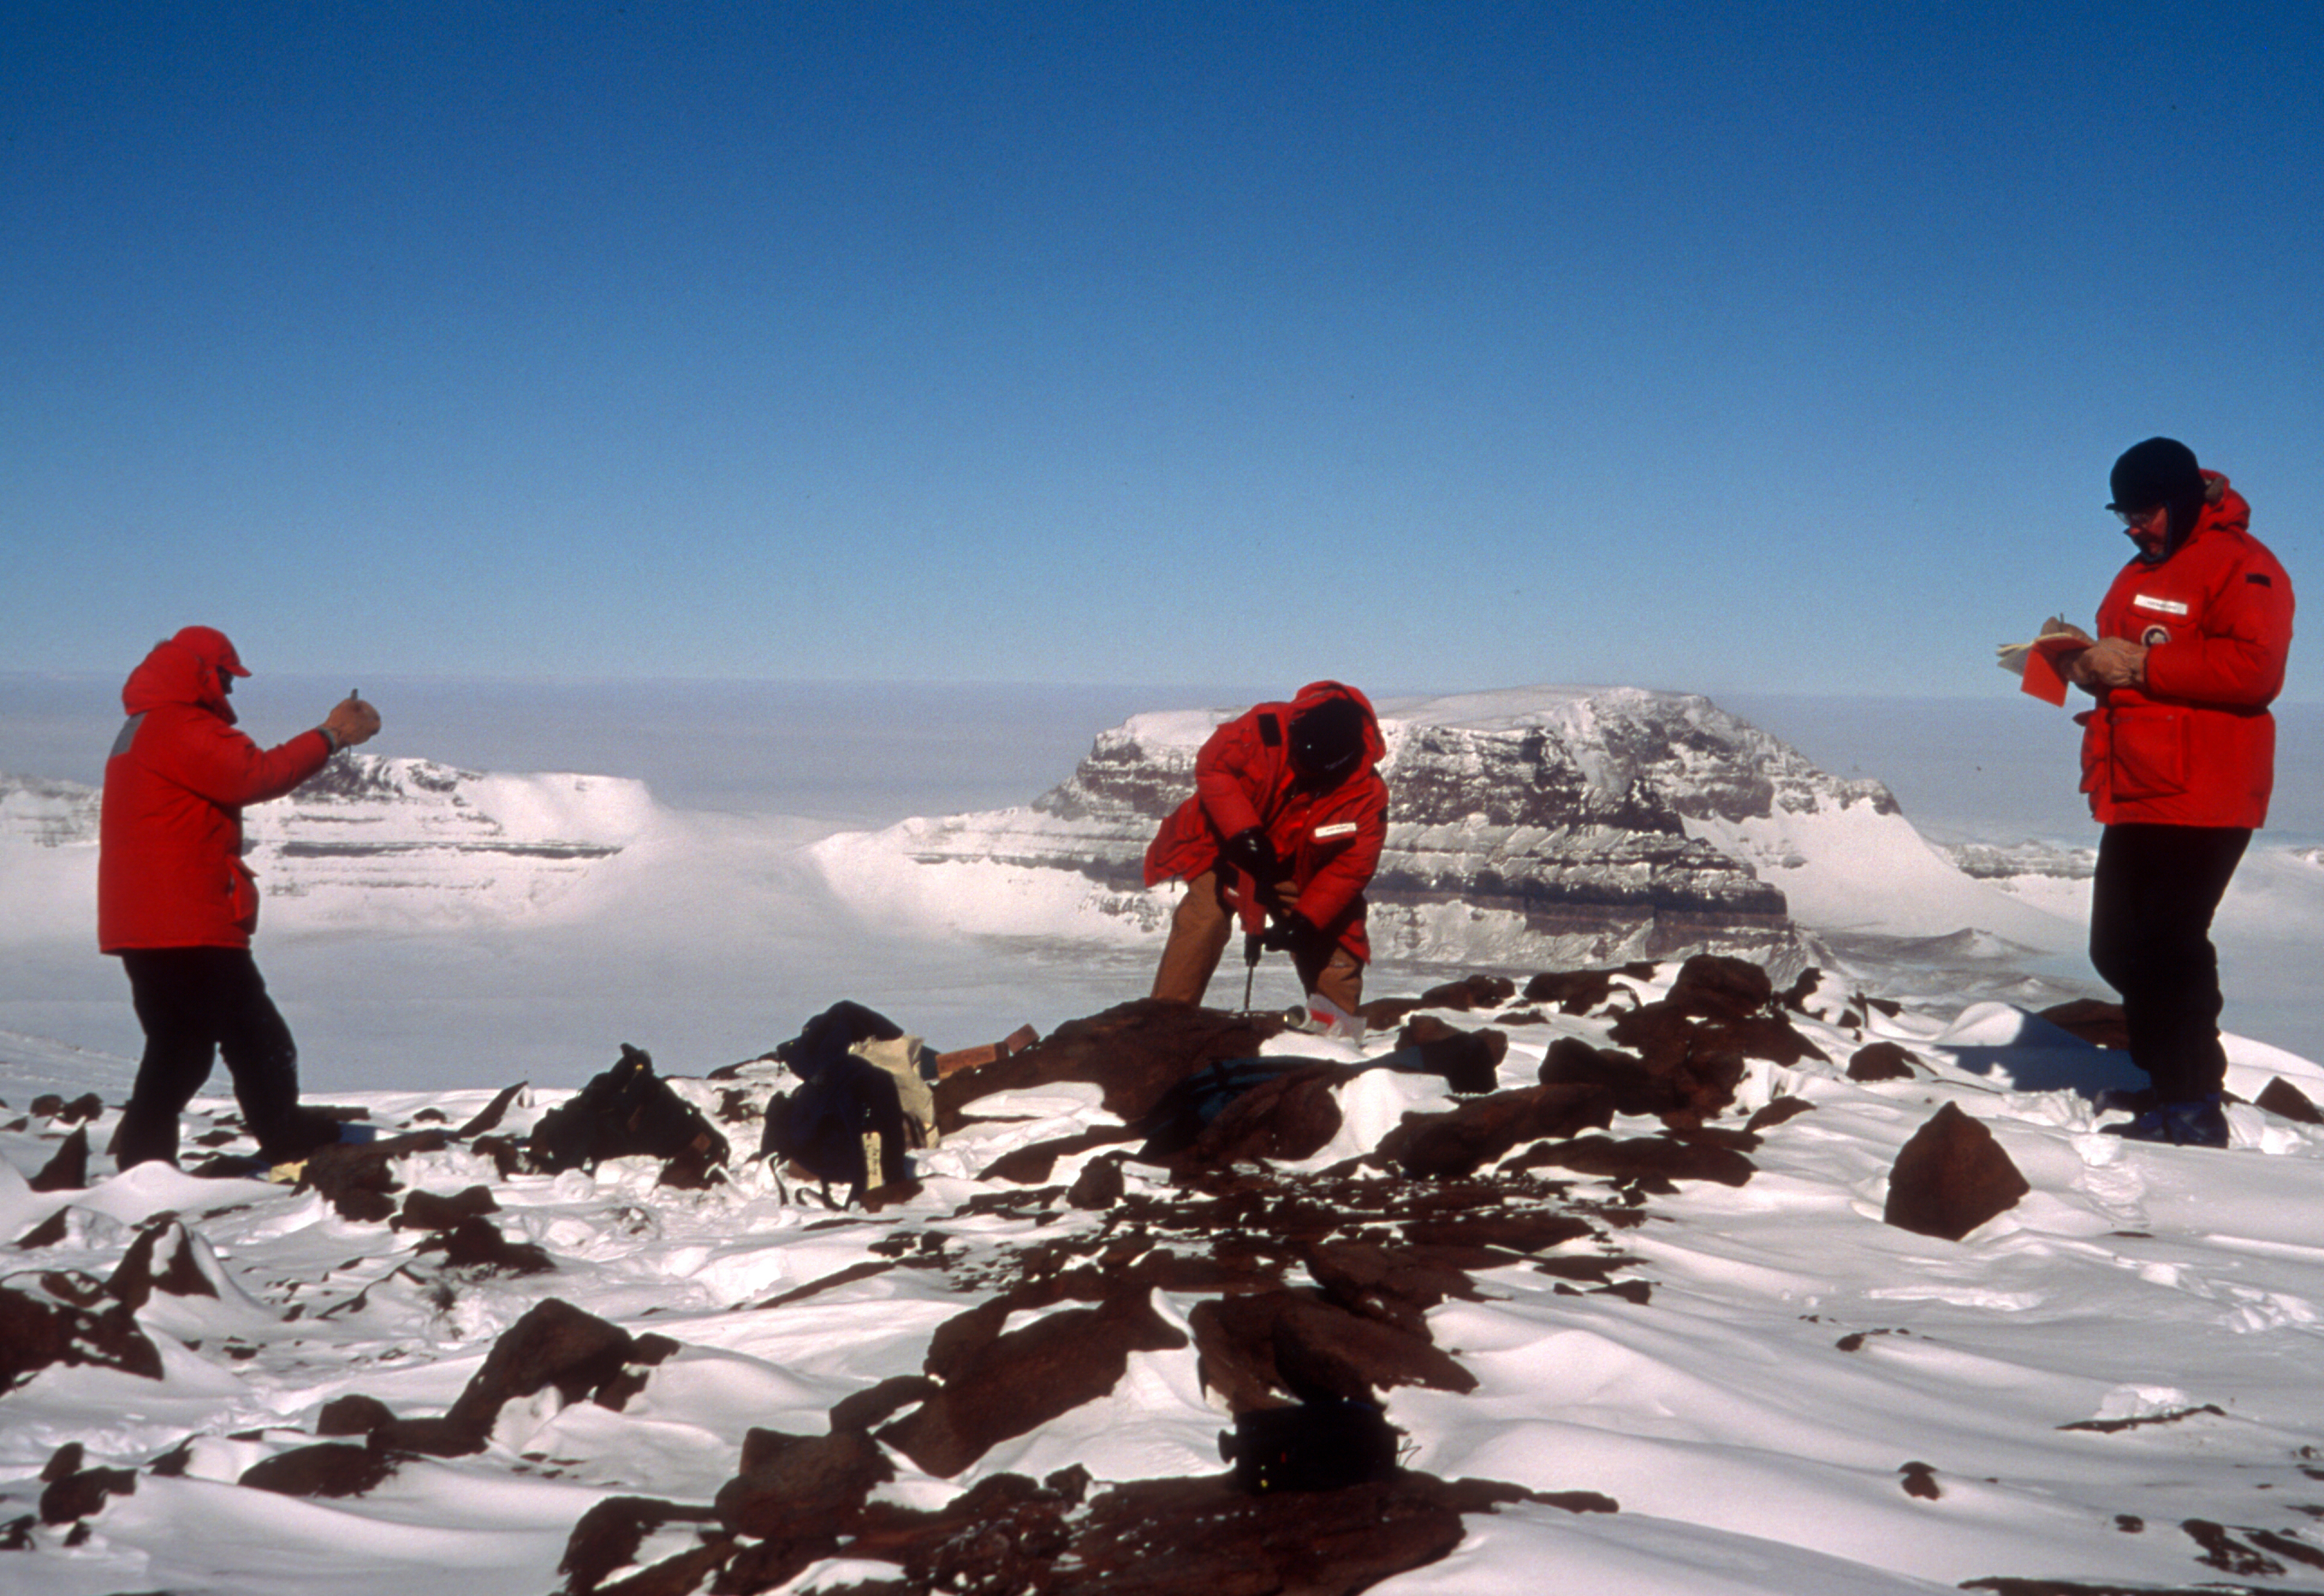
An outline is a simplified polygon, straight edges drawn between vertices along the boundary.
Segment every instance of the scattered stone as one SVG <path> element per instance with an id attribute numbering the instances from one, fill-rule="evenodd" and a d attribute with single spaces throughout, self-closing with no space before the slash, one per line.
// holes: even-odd
<path id="1" fill-rule="evenodd" d="M 2279 1575 L 2286 1572 L 2283 1565 L 2263 1553 L 2238 1542 L 2227 1527 L 2213 1521 L 2193 1518 L 2182 1521 L 2180 1528 L 2201 1547 L 2205 1554 L 2198 1561 L 2238 1577 Z"/>
<path id="2" fill-rule="evenodd" d="M 1065 1199 L 1069 1206 L 1086 1211 L 1104 1211 L 1120 1200 L 1127 1188 L 1121 1157 L 1108 1155 L 1088 1162 L 1067 1192 Z"/>
<path id="3" fill-rule="evenodd" d="M 508 1110 L 530 1083 L 520 1082 L 500 1091 L 480 1112 L 461 1127 L 455 1134 L 458 1139 L 466 1140 L 497 1129 Z"/>
<path id="4" fill-rule="evenodd" d="M 1016 1149 L 979 1171 L 978 1180 L 1001 1179 L 1022 1185 L 1040 1185 L 1049 1181 L 1056 1159 L 1095 1149 L 1140 1139 L 1139 1132 L 1117 1126 L 1100 1126 L 1073 1135 L 1053 1139 Z"/>
<path id="5" fill-rule="evenodd" d="M 544 1249 L 533 1242 L 511 1242 L 496 1226 L 484 1217 L 471 1217 L 460 1220 L 449 1232 L 440 1232 L 419 1245 L 419 1252 L 442 1250 L 446 1266 L 521 1276 L 555 1271 L 556 1264 Z"/>
<path id="6" fill-rule="evenodd" d="M 1213 1063 L 1258 1056 L 1265 1040 L 1285 1029 L 1280 1015 L 1243 1016 L 1147 998 L 1119 1005 L 1093 1017 L 1066 1022 L 1044 1039 L 1009 1057 L 947 1077 L 934 1087 L 939 1129 L 947 1133 L 961 1126 L 961 1105 L 992 1093 L 1070 1080 L 1094 1084 L 1103 1088 L 1103 1107 L 1126 1122 L 1143 1119 L 1173 1084 Z"/>
<path id="7" fill-rule="evenodd" d="M 1434 1015 L 1422 1013 L 1416 1015 L 1406 1021 L 1398 1031 L 1396 1040 L 1398 1047 L 1413 1047 L 1430 1042 L 1446 1040 L 1462 1035 L 1459 1029 Z"/>
<path id="8" fill-rule="evenodd" d="M 418 1189 L 406 1194 L 401 1209 L 391 1222 L 393 1228 L 442 1232 L 455 1229 L 464 1222 L 499 1211 L 499 1206 L 490 1188 L 477 1184 L 448 1195 Z"/>
<path id="9" fill-rule="evenodd" d="M 1614 978 L 1618 972 L 1611 970 L 1545 973 L 1535 975 L 1523 988 L 1523 997 L 1531 1001 L 1556 1003 L 1562 1012 L 1573 1015 L 1585 1014 L 1606 1005 L 1615 991 Z"/>
<path id="10" fill-rule="evenodd" d="M 1515 996 L 1516 983 L 1507 978 L 1481 973 L 1473 973 L 1458 981 L 1424 991 L 1419 1001 L 1422 1008 L 1440 1008 L 1462 1011 L 1499 1007 Z"/>
<path id="11" fill-rule="evenodd" d="M 1957 1241 L 2020 1201 L 2032 1187 L 1986 1126 L 1965 1114 L 1956 1103 L 1947 1102 L 1904 1145 L 1892 1169 L 1884 1222 L 1914 1232 Z"/>
<path id="12" fill-rule="evenodd" d="M 1849 1079 L 1861 1083 L 1914 1078 L 1916 1074 L 1913 1056 L 1897 1043 L 1881 1040 L 1864 1047 L 1851 1056 L 1846 1072 Z"/>
<path id="13" fill-rule="evenodd" d="M 1931 1500 L 1940 1499 L 1942 1493 L 1935 1479 L 1935 1471 L 1932 1465 L 1922 1462 L 1907 1462 L 1899 1469 L 1904 1493 L 1915 1498 Z"/>
<path id="14" fill-rule="evenodd" d="M 85 1189 L 88 1185 L 88 1139 L 87 1126 L 78 1124 L 38 1173 L 30 1177 L 28 1184 L 31 1190 L 42 1193 Z"/>
<path id="15" fill-rule="evenodd" d="M 2295 1122 L 2315 1125 L 2324 1123 L 2324 1113 L 2320 1113 L 2311 1100 L 2282 1076 L 2275 1076 L 2255 1100 L 2256 1106 Z"/>
<path id="16" fill-rule="evenodd" d="M 537 1303 L 500 1337 L 450 1410 L 439 1419 L 395 1419 L 373 1429 L 373 1444 L 441 1456 L 463 1455 L 483 1450 L 503 1404 L 555 1385 L 568 1405 L 618 1379 L 637 1353 L 638 1342 L 621 1328 L 554 1297 Z"/>
<path id="17" fill-rule="evenodd" d="M 264 1459 L 243 1471 L 237 1482 L 244 1487 L 304 1498 L 341 1498 L 364 1494 L 380 1485 L 396 1471 L 394 1458 L 362 1445 L 328 1442 L 293 1448 Z"/>
<path id="18" fill-rule="evenodd" d="M 450 1143 L 447 1134 L 440 1130 L 430 1130 L 365 1143 L 334 1143 L 316 1149 L 305 1161 L 299 1181 L 299 1189 L 317 1189 L 343 1217 L 360 1222 L 385 1222 L 398 1208 L 391 1194 L 401 1188 L 391 1167 L 393 1160 L 417 1153 L 441 1150 Z"/>
<path id="19" fill-rule="evenodd" d="M 2121 1004 L 2090 999 L 2078 999 L 2038 1011 L 2038 1017 L 2100 1048 L 2128 1050 L 2127 1030 Z"/>
<path id="20" fill-rule="evenodd" d="M 1622 1181 L 1707 1180 L 1738 1188 L 1749 1182 L 1757 1167 L 1741 1150 L 1712 1140 L 1683 1139 L 1674 1137 L 1616 1138 L 1600 1135 L 1577 1138 L 1528 1150 L 1517 1163 L 1523 1167 L 1552 1167 L 1571 1169 L 1578 1173 Z"/>
<path id="21" fill-rule="evenodd" d="M 574 1526 L 557 1571 L 567 1577 L 565 1591 L 574 1596 L 597 1591 L 607 1575 L 631 1563 L 648 1535 L 673 1524 L 715 1524 L 715 1512 L 651 1499 L 621 1496 L 607 1498 L 593 1505 Z M 691 1576 L 685 1584 L 664 1588 L 689 1593 L 699 1586 L 701 1574 L 716 1564 L 732 1547 L 729 1544 L 687 1554 L 677 1561 L 686 1561 L 706 1550 L 718 1554 L 687 1571 Z M 669 1561 L 653 1565 L 656 1571 L 670 1569 Z M 632 1582 L 623 1580 L 621 1589 L 631 1590 Z"/>
<path id="22" fill-rule="evenodd" d="M 1649 1071 L 1641 1058 L 1618 1050 L 1597 1048 L 1577 1037 L 1561 1036 L 1551 1043 L 1537 1074 L 1543 1084 L 1590 1084 L 1601 1086 L 1612 1093 L 1616 1112 L 1628 1115 L 1657 1114 L 1679 1108 L 1683 1100 L 1667 1070 L 1659 1075 Z"/>
<path id="23" fill-rule="evenodd" d="M 893 1478 L 893 1470 L 878 1444 L 861 1431 L 843 1431 L 823 1437 L 791 1440 L 778 1450 L 761 1449 L 715 1496 L 715 1516 L 728 1531 L 766 1540 L 835 1545 L 838 1529 L 861 1508 L 872 1490 Z"/>
<path id="24" fill-rule="evenodd" d="M 1190 1146 L 1171 1158 L 1172 1164 L 1217 1166 L 1258 1159 L 1295 1161 L 1310 1158 L 1336 1137 L 1344 1121 L 1331 1087 L 1345 1077 L 1344 1066 L 1326 1062 L 1308 1068 L 1286 1070 L 1238 1095 L 1202 1129 Z"/>
<path id="25" fill-rule="evenodd" d="M 367 1435 L 383 1425 L 392 1422 L 395 1416 L 384 1403 L 369 1396 L 351 1393 L 332 1399 L 324 1405 L 316 1420 L 316 1434 L 325 1436 Z"/>
<path id="26" fill-rule="evenodd" d="M 1277 1290 L 1213 1298 L 1197 1305 L 1189 1316 L 1198 1351 L 1198 1372 L 1205 1388 L 1216 1391 L 1232 1414 L 1278 1404 L 1286 1396 L 1299 1402 L 1345 1399 L 1377 1402 L 1386 1390 L 1406 1384 L 1462 1393 L 1475 1388 L 1475 1378 L 1425 1337 L 1379 1319 L 1364 1317 L 1305 1294 Z"/>
<path id="27" fill-rule="evenodd" d="M 1794 1096 L 1784 1096 L 1775 1099 L 1749 1117 L 1745 1127 L 1748 1132 L 1757 1133 L 1785 1122 L 1800 1114 L 1812 1111 L 1816 1105 L 1807 1100 Z"/>
<path id="28" fill-rule="evenodd" d="M 41 1494 L 38 1508 L 41 1523 L 51 1525 L 65 1524 L 92 1517 L 100 1512 L 109 1496 L 135 1494 L 138 1476 L 134 1469 L 80 1467 L 76 1451 L 70 1471 L 57 1470 L 52 1479 L 50 1471 L 57 1469 L 58 1458 L 54 1456 L 42 1476 L 47 1481 Z"/>
<path id="29" fill-rule="evenodd" d="M 58 1093 L 45 1093 L 36 1096 L 29 1106 L 32 1117 L 46 1117 L 58 1123 L 84 1124 L 101 1116 L 106 1109 L 100 1097 L 93 1091 L 68 1101 Z"/>
<path id="30" fill-rule="evenodd" d="M 1155 1314 L 1145 1290 L 1134 1290 L 1111 1296 L 1094 1309 L 1065 1309 L 978 1346 L 959 1361 L 959 1368 L 915 1412 L 881 1430 L 879 1439 L 908 1457 L 925 1471 L 942 1479 L 954 1476 L 999 1442 L 1030 1431 L 1069 1410 L 1111 1392 L 1123 1376 L 1130 1352 L 1171 1350 L 1185 1345 L 1185 1337 Z"/>
<path id="31" fill-rule="evenodd" d="M 1665 1001 L 1683 1013 L 1707 1018 L 1740 1019 L 1766 1010 L 1775 1000 L 1772 981 L 1763 966 L 1738 957 L 1701 953 L 1684 961 Z"/>
<path id="32" fill-rule="evenodd" d="M 42 1276 L 40 1293 L 0 1285 L 0 1391 L 13 1388 L 52 1364 L 103 1366 L 159 1381 L 163 1373 L 160 1352 L 137 1326 L 131 1307 L 116 1301 L 96 1312 L 81 1303 L 56 1300 L 55 1288 L 63 1283 L 60 1276 Z"/>
<path id="33" fill-rule="evenodd" d="M 200 1267 L 196 1237 L 171 1213 L 155 1216 L 139 1230 L 106 1286 L 106 1290 L 132 1310 L 143 1306 L 154 1291 L 180 1296 L 218 1296 L 217 1287 Z"/>
<path id="34" fill-rule="evenodd" d="M 862 1391 L 855 1392 L 833 1406 L 828 1417 L 832 1432 L 850 1431 L 867 1433 L 908 1407 L 927 1400 L 941 1389 L 937 1382 L 924 1376 L 892 1376 Z M 749 1451 L 745 1448 L 745 1469 L 749 1468 Z"/>
<path id="35" fill-rule="evenodd" d="M 1376 1157 L 1415 1178 L 1462 1178 L 1497 1160 L 1523 1141 L 1572 1135 L 1585 1128 L 1609 1126 L 1616 1106 L 1611 1093 L 1600 1085 L 1553 1084 L 1498 1093 L 1469 1102 L 1443 1113 L 1408 1114 L 1379 1143 Z"/>

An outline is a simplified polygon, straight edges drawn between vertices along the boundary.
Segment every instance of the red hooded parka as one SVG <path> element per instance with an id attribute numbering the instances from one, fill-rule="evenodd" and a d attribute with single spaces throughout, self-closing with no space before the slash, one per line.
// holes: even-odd
<path id="1" fill-rule="evenodd" d="M 242 861 L 241 806 L 283 796 L 321 769 L 332 753 L 329 739 L 318 728 L 264 752 L 235 726 L 221 673 L 247 676 L 227 638 L 211 627 L 188 627 L 154 648 L 124 685 L 123 702 L 129 717 L 107 761 L 102 798 L 98 876 L 98 938 L 103 951 L 187 946 L 248 947 L 259 908 L 254 877 Z"/>
<path id="2" fill-rule="evenodd" d="M 2135 559 L 2117 576 L 2098 612 L 2098 634 L 2146 644 L 2144 688 L 2108 688 L 2097 707 L 2076 717 L 2084 727 L 2082 789 L 2098 822 L 2256 829 L 2264 823 L 2273 782 L 2274 722 L 2266 706 L 2282 688 L 2295 605 L 2290 579 L 2270 551 L 2248 532 L 2249 506 L 2219 473 L 2204 471 L 2210 493 L 2189 538 L 2159 564 Z"/>
<path id="3" fill-rule="evenodd" d="M 1362 893 L 1377 867 L 1385 841 L 1388 789 L 1375 768 L 1387 752 L 1375 712 L 1360 690 L 1334 681 L 1317 681 L 1302 688 L 1291 703 L 1262 703 L 1215 729 L 1197 755 L 1196 792 L 1165 820 L 1145 855 L 1144 878 L 1149 887 L 1169 879 L 1192 880 L 1211 870 L 1234 873 L 1220 858 L 1223 841 L 1254 826 L 1262 829 L 1297 885 L 1296 912 L 1362 961 L 1370 958 Z M 1351 700 L 1362 712 L 1363 752 L 1349 773 L 1330 787 L 1305 786 L 1291 758 L 1288 728 L 1296 716 L 1335 697 Z M 1238 881 L 1227 893 L 1249 923 L 1259 914 L 1246 882 Z"/>

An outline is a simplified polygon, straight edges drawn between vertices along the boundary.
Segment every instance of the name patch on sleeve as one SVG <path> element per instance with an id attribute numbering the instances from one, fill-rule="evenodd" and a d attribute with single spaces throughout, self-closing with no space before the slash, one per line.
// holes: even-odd
<path id="1" fill-rule="evenodd" d="M 2190 613 L 2188 604 L 2142 594 L 2135 596 L 2133 601 L 2134 607 L 2177 616 L 2185 616 Z"/>
<path id="2" fill-rule="evenodd" d="M 1314 840 L 1322 841 L 1355 834 L 1360 829 L 1355 822 L 1342 822 L 1318 826 L 1311 833 Z"/>

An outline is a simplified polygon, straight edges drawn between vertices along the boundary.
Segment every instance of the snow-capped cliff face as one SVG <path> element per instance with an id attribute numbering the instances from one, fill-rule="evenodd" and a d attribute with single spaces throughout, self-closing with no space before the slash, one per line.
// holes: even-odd
<path id="1" fill-rule="evenodd" d="M 477 774 L 424 760 L 342 753 L 287 798 L 244 809 L 245 851 L 269 904 L 265 915 L 303 923 L 340 924 L 382 919 L 426 922 L 519 916 L 558 899 L 590 872 L 644 835 L 655 812 L 650 795 L 641 782 L 588 774 Z M 72 783 L 0 778 L 0 839 L 56 851 L 60 868 L 77 853 L 80 872 L 93 876 L 101 798 L 99 790 Z M 80 910 L 88 893 L 58 894 Z"/>
<path id="2" fill-rule="evenodd" d="M 1784 966 L 1802 959 L 1802 927 L 1929 936 L 1972 926 L 2040 945 L 2055 939 L 2056 922 L 1968 879 L 1920 839 L 1880 783 L 1832 778 L 1786 745 L 1699 697 L 1628 688 L 1536 687 L 1382 705 L 1391 806 L 1388 846 L 1370 893 L 1373 941 L 1381 958 L 1572 964 L 1719 950 Z M 908 822 L 878 834 L 843 834 L 818 845 L 816 855 L 835 889 L 872 914 L 911 917 L 962 931 L 1132 937 L 1161 927 L 1175 896 L 1142 889 L 1142 853 L 1160 819 L 1192 791 L 1194 756 L 1223 711 L 1142 715 L 1102 735 L 1072 777 L 1024 808 Z"/>

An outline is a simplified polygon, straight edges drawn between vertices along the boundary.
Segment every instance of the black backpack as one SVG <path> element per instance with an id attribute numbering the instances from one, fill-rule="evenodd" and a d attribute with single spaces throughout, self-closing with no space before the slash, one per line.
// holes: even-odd
<path id="1" fill-rule="evenodd" d="M 696 1108 L 684 1101 L 653 1069 L 650 1054 L 623 1043 L 619 1061 L 586 1084 L 573 1099 L 545 1114 L 531 1132 L 526 1147 L 535 1167 L 552 1173 L 595 1164 L 608 1158 L 643 1153 L 669 1159 L 688 1155 L 706 1169 L 725 1164 L 730 1155 L 726 1141 Z"/>
<path id="2" fill-rule="evenodd" d="M 894 1076 L 862 1057 L 843 1052 L 829 1057 L 792 1093 L 773 1098 L 768 1104 L 761 1155 L 789 1160 L 824 1181 L 826 1197 L 832 1182 L 846 1182 L 853 1203 L 869 1187 L 911 1180 L 913 1173 L 909 1152 L 919 1141 L 918 1124 L 902 1110 Z M 876 1136 L 877 1169 L 871 1168 L 866 1149 Z"/>

